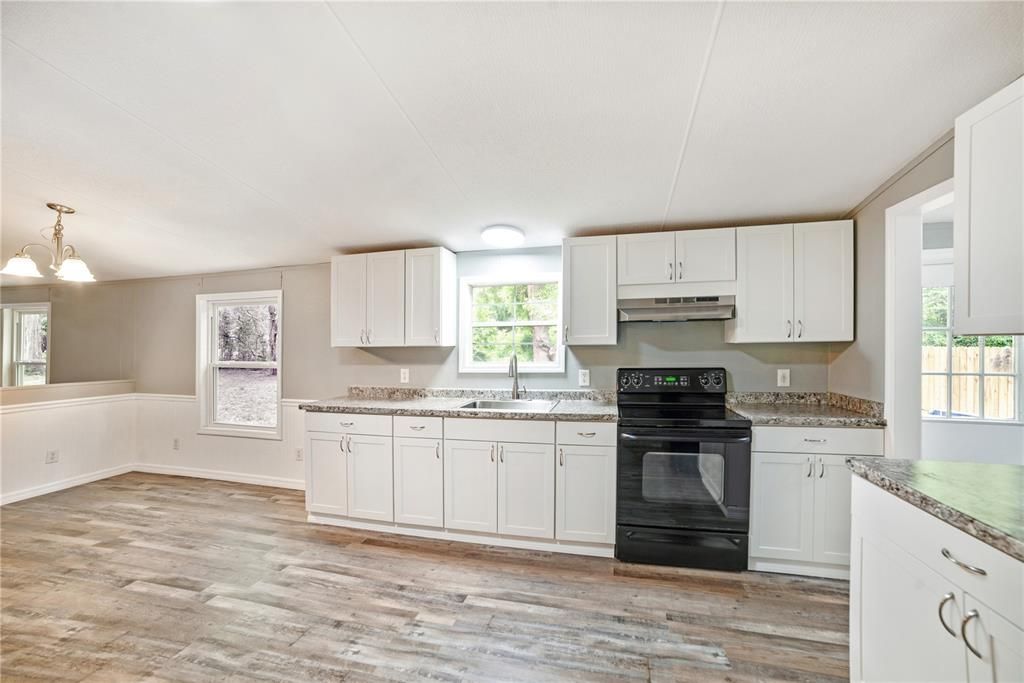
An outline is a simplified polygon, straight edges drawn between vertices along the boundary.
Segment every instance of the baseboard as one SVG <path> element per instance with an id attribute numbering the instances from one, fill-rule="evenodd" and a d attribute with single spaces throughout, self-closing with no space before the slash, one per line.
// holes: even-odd
<path id="1" fill-rule="evenodd" d="M 849 580 L 850 571 L 848 566 L 828 565 L 813 563 L 806 563 L 791 561 L 754 558 L 749 558 L 748 570 L 823 578 Z"/>
<path id="2" fill-rule="evenodd" d="M 134 463 L 129 470 L 143 473 L 172 475 L 232 482 L 298 490 L 305 490 L 305 484 L 303 479 L 289 479 L 215 470 L 143 463 Z"/>
<path id="3" fill-rule="evenodd" d="M 447 541 L 453 541 L 500 547 L 601 557 L 609 558 L 614 556 L 614 546 L 566 542 L 565 541 L 530 539 L 455 531 L 439 528 L 416 527 L 384 522 L 368 522 L 318 513 L 309 513 L 306 518 L 308 522 L 356 529 Z"/>
<path id="4" fill-rule="evenodd" d="M 39 496 L 107 478 L 128 473 L 135 469 L 131 464 L 118 466 L 45 484 L 16 491 L 0 496 L 0 506 Z"/>

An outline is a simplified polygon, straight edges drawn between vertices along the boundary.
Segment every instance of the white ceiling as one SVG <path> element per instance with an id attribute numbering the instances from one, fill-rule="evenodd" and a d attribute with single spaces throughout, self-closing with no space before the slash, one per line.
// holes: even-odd
<path id="1" fill-rule="evenodd" d="M 2 258 L 53 222 L 46 200 L 77 207 L 66 232 L 101 280 L 327 261 L 331 253 L 379 246 L 442 243 L 456 250 L 480 249 L 479 228 L 496 222 L 520 225 L 531 245 L 553 244 L 577 232 L 841 216 L 952 126 L 954 117 L 1024 72 L 1024 3 L 180 3 L 2 2 Z"/>

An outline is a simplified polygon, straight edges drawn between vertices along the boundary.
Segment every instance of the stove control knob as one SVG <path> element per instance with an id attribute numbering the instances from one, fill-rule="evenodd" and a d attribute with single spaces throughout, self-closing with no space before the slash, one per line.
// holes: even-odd
<path id="1" fill-rule="evenodd" d="M 620 378 L 619 382 L 623 388 L 627 388 L 630 384 L 630 380 L 628 375 L 623 374 Z"/>
<path id="2" fill-rule="evenodd" d="M 643 377 L 639 374 L 635 374 L 631 376 L 631 381 L 634 386 L 639 387 L 643 384 Z"/>
<path id="3" fill-rule="evenodd" d="M 712 376 L 711 380 L 713 385 L 717 387 L 723 385 L 723 377 L 717 374 Z"/>
<path id="4" fill-rule="evenodd" d="M 699 382 L 703 387 L 707 387 L 709 385 L 710 381 L 709 377 L 705 374 L 702 374 L 699 378 Z"/>

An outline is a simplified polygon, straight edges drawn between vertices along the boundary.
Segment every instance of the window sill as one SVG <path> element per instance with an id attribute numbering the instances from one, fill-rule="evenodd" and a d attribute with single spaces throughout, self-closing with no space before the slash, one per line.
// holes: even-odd
<path id="1" fill-rule="evenodd" d="M 1007 426 L 1024 427 L 1024 422 L 1015 420 L 988 420 L 973 418 L 951 418 L 921 417 L 922 422 L 938 424 L 968 424 L 992 426 Z"/>
<path id="2" fill-rule="evenodd" d="M 201 435 L 243 438 L 249 438 L 282 441 L 283 437 L 280 430 L 272 430 L 250 429 L 242 427 L 235 428 L 229 427 L 211 427 L 203 426 L 196 433 Z"/>

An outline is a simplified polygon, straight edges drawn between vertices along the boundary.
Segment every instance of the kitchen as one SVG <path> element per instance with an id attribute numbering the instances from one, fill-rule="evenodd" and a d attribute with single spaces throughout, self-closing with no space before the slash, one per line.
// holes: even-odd
<path id="1" fill-rule="evenodd" d="M 967 307 L 951 307 L 949 339 L 977 339 L 982 366 L 995 337 L 1021 335 L 1020 252 L 1020 165 L 1017 124 L 983 112 L 1021 106 L 1020 33 L 1003 29 L 996 41 L 977 28 L 1021 24 L 1021 4 L 875 9 L 708 4 L 649 6 L 424 5 L 166 6 L 131 10 L 115 2 L 53 11 L 80 22 L 63 58 L 37 41 L 48 13 L 17 3 L 4 3 L 5 170 L 3 300 L 6 330 L 35 330 L 42 356 L 5 358 L 2 453 L 3 557 L 5 677 L 59 674 L 28 635 L 46 623 L 78 622 L 65 647 L 80 678 L 346 676 L 406 679 L 420 674 L 479 680 L 597 678 L 935 680 L 916 664 L 931 646 L 945 651 L 949 680 L 1020 679 L 1020 473 L 1024 450 L 997 454 L 1015 465 L 988 465 L 983 441 L 960 465 L 892 449 L 900 433 L 888 387 L 889 329 L 886 210 L 945 182 L 972 183 L 973 204 L 957 201 L 954 266 L 966 261 Z M 904 76 L 960 78 L 940 112 L 908 112 L 899 124 L 917 132 L 895 147 L 853 162 L 856 140 L 843 143 L 843 165 L 804 144 L 803 166 L 755 176 L 764 187 L 714 186 L 714 113 L 733 108 L 728 55 L 749 55 L 736 41 L 767 21 L 816 21 L 835 35 L 841 17 L 878 29 L 897 19 L 926 45 L 921 20 L 974 27 L 960 54 L 976 56 L 977 71 L 908 63 Z M 231 131 L 230 98 L 267 96 L 244 81 L 224 90 L 230 60 L 205 79 L 198 58 L 175 85 L 201 87 L 206 98 L 193 117 L 143 77 L 169 68 L 157 26 L 192 31 L 207 20 L 249 60 L 280 52 L 250 44 L 250 32 L 277 46 L 279 25 L 304 30 L 308 49 L 333 50 L 339 30 L 349 41 L 317 69 L 326 77 L 340 68 L 367 103 L 356 109 L 312 96 L 316 80 L 275 84 L 293 97 L 266 102 L 251 122 L 288 132 L 278 150 L 306 149 L 303 168 L 270 164 Z M 535 27 L 613 37 L 624 19 L 643 27 L 622 58 L 681 77 L 692 98 L 657 95 L 672 119 L 609 108 L 590 124 L 610 133 L 625 115 L 632 136 L 585 164 L 595 139 L 555 116 L 534 120 L 511 105 L 572 81 L 580 85 L 579 115 L 610 88 L 656 97 L 651 81 L 574 66 L 549 85 L 540 75 L 565 50 L 593 57 L 593 47 L 530 33 L 534 75 L 491 93 L 480 79 L 519 68 L 511 54 L 489 54 L 474 36 Z M 193 150 L 191 178 L 162 161 L 151 179 L 110 181 L 77 164 L 98 159 L 81 141 L 60 153 L 33 123 L 48 107 L 44 76 L 81 111 L 98 108 L 146 140 L 165 135 L 158 159 L 173 159 L 175 145 Z M 867 632 L 890 574 L 866 547 L 943 577 L 921 596 L 921 640 L 902 654 Z M 278 112 L 346 113 L 355 129 L 339 131 L 352 158 L 408 175 L 355 174 L 343 155 L 328 159 Z M 55 129 L 101 135 L 127 168 L 139 168 L 139 151 L 105 123 L 63 110 L 49 114 Z M 55 220 L 75 246 L 55 245 L 59 281 L 30 279 L 43 251 L 17 248 Z M 436 58 L 400 38 L 446 22 L 453 49 L 478 49 L 479 72 L 452 52 Z M 131 637 L 153 623 L 146 613 L 188 615 L 183 633 L 159 632 L 160 655 Z M 158 181 L 160 173 L 193 210 L 151 191 L 119 205 L 116 188 Z M 413 64 L 438 66 L 451 80 L 433 95 L 418 88 Z M 934 519 L 945 525 L 928 532 L 953 559 L 897 535 Z M 450 130 L 441 117 L 465 91 L 493 99 L 467 106 Z M 141 71 L 110 80 L 124 62 L 98 35 L 136 53 Z M 219 201 L 203 187 L 230 165 L 233 202 Z M 41 560 L 62 589 L 43 599 L 31 578 Z M 395 146 L 369 152 L 357 130 L 371 122 Z M 488 128 L 502 123 L 526 156 L 552 164 L 528 166 Z M 957 488 L 927 485 L 948 476 L 987 494 L 984 506 Z M 89 263 L 99 283 L 68 284 L 79 261 Z M 246 557 L 240 577 L 216 548 L 223 544 Z M 7 386 L 8 364 L 14 379 L 41 372 L 50 383 Z M 764 47 L 792 59 L 797 48 L 777 35 Z M 90 597 L 82 572 L 117 586 Z M 93 623 L 105 618 L 121 626 L 102 643 Z M 907 527 L 875 523 L 883 505 Z M 986 365 L 978 392 L 1004 380 Z M 676 33 L 688 18 L 695 39 L 680 47 Z M 37 559 L 23 547 L 35 533 L 44 540 Z M 305 212 L 296 224 L 271 196 Z M 579 607 L 580 636 L 561 624 Z M 955 561 L 992 575 L 983 586 Z M 893 114 L 871 110 L 876 133 Z M 974 138 L 960 128 L 995 119 Z M 668 57 L 687 60 L 688 71 L 663 66 Z M 221 115 L 218 138 L 200 126 Z M 181 528 L 163 518 L 164 507 L 182 515 Z M 139 258 L 148 243 L 167 258 Z M 115 618 L 109 604 L 139 605 Z M 849 116 L 829 131 L 859 129 Z M 53 515 L 74 510 L 64 529 Z"/>

